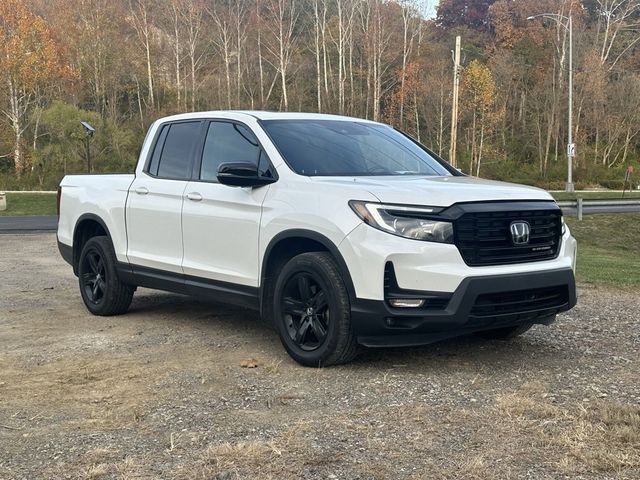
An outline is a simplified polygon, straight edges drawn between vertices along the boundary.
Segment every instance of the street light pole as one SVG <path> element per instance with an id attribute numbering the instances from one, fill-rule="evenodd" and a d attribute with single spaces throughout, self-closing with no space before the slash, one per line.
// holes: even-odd
<path id="1" fill-rule="evenodd" d="M 90 141 L 90 136 L 86 135 L 84 140 L 85 144 L 85 157 L 87 165 L 87 173 L 90 174 L 92 169 L 91 162 Z"/>
<path id="2" fill-rule="evenodd" d="M 569 41 L 569 69 L 568 92 L 568 136 L 567 155 L 568 167 L 566 189 L 567 192 L 574 192 L 574 186 L 572 176 L 573 164 L 573 157 L 575 154 L 575 146 L 573 143 L 572 116 L 573 118 L 573 49 L 572 26 L 572 17 L 569 13 L 568 19 Z"/>
<path id="3" fill-rule="evenodd" d="M 85 136 L 84 140 L 85 144 L 85 154 L 87 165 L 87 170 L 90 175 L 92 170 L 91 159 L 90 142 L 95 132 L 95 128 L 85 121 L 80 122 L 83 127 L 85 131 Z"/>
<path id="4" fill-rule="evenodd" d="M 528 17 L 527 20 L 531 20 L 538 17 L 549 18 L 555 21 L 567 30 L 569 37 L 569 52 L 568 95 L 568 121 L 567 144 L 567 179 L 565 191 L 569 192 L 574 192 L 573 175 L 573 158 L 575 155 L 575 145 L 573 142 L 573 128 L 572 124 L 573 112 L 573 44 L 572 21 L 572 15 L 565 16 L 560 14 L 548 13 L 544 13 Z M 562 20 L 566 21 L 566 24 L 561 21 Z"/>

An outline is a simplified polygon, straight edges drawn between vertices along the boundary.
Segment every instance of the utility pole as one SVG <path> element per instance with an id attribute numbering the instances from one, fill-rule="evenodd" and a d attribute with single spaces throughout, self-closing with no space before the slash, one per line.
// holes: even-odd
<path id="1" fill-rule="evenodd" d="M 461 42 L 461 37 L 457 35 L 456 40 L 454 58 L 453 91 L 452 100 L 451 131 L 451 140 L 449 154 L 449 159 L 450 163 L 453 167 L 457 167 L 456 153 L 457 135 L 458 113 L 459 82 L 460 78 L 460 64 Z"/>

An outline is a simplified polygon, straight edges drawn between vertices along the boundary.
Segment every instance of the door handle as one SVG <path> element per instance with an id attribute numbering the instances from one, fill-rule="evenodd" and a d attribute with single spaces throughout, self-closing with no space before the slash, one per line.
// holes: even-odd
<path id="1" fill-rule="evenodd" d="M 135 188 L 135 193 L 142 195 L 145 195 L 149 193 L 149 190 L 145 187 L 139 187 Z"/>
<path id="2" fill-rule="evenodd" d="M 201 194 L 197 192 L 191 192 L 186 195 L 186 196 L 189 200 L 196 201 L 201 201 L 203 198 Z"/>

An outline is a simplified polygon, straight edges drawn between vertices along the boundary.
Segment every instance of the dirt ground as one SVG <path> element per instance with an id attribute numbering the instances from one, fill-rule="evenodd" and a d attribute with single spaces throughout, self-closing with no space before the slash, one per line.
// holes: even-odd
<path id="1" fill-rule="evenodd" d="M 635 292 L 582 286 L 578 306 L 550 327 L 538 327 L 512 342 L 488 342 L 471 336 L 421 348 L 367 351 L 351 365 L 324 369 L 302 369 L 287 356 L 274 332 L 259 322 L 256 313 L 147 290 L 137 292 L 129 315 L 104 319 L 91 316 L 82 305 L 73 273 L 58 255 L 53 234 L 22 236 L 0 235 L 0 479 L 72 478 L 269 479 L 640 478 L 640 300 Z M 257 359 L 258 368 L 241 368 L 242 360 Z"/>

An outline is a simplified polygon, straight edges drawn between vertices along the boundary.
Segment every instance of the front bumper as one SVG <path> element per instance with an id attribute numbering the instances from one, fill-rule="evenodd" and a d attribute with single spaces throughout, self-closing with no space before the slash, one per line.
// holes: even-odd
<path id="1" fill-rule="evenodd" d="M 513 274 L 469 277 L 463 280 L 453 293 L 441 293 L 441 297 L 448 299 L 444 309 L 432 309 L 392 308 L 385 300 L 354 299 L 351 306 L 352 324 L 360 344 L 371 347 L 390 346 L 406 346 L 426 344 L 452 337 L 478 331 L 529 323 L 550 324 L 554 319 L 556 314 L 571 309 L 576 303 L 576 293 L 574 273 L 570 267 L 553 270 Z M 439 292 L 423 292 L 425 296 L 437 298 Z"/>
<path id="2" fill-rule="evenodd" d="M 465 279 L 472 277 L 515 275 L 522 273 L 543 272 L 567 268 L 575 268 L 576 251 L 577 247 L 576 242 L 568 230 L 563 235 L 560 250 L 557 258 L 550 260 L 491 266 L 468 266 L 464 261 L 456 245 L 419 241 L 398 237 L 368 226 L 363 223 L 351 232 L 339 245 L 339 251 L 345 261 L 355 289 L 355 296 L 362 299 L 381 300 L 385 299 L 382 279 L 386 265 L 392 262 L 397 278 L 398 284 L 402 289 L 427 291 L 454 292 Z"/>

